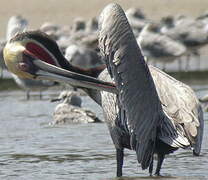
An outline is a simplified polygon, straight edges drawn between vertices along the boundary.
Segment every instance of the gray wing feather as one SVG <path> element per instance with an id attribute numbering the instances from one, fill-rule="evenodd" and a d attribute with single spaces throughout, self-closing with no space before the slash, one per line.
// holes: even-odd
<path id="1" fill-rule="evenodd" d="M 185 147 L 191 145 L 194 149 L 194 154 L 199 154 L 200 152 L 202 140 L 204 122 L 203 117 L 203 113 L 201 109 L 201 106 L 194 92 L 190 87 L 179 81 L 171 77 L 165 73 L 156 68 L 150 65 L 149 68 L 156 86 L 157 91 L 162 104 L 163 110 L 169 118 L 174 125 L 178 133 L 178 137 L 175 137 L 172 145 L 166 141 L 165 142 L 172 146 L 181 147 Z M 167 131 L 165 127 L 162 132 Z M 165 140 L 160 137 L 163 141 Z M 168 137 L 169 138 L 173 138 L 172 137 Z"/>
<path id="2" fill-rule="evenodd" d="M 111 75 L 114 79 L 119 92 L 120 108 L 123 108 L 126 112 L 128 126 L 133 140 L 132 147 L 137 153 L 137 158 L 143 169 L 147 168 L 149 166 L 150 160 L 154 152 L 157 128 L 161 125 L 162 119 L 166 117 L 163 112 L 159 98 L 156 91 L 154 83 L 149 71 L 148 67 L 145 62 L 129 24 L 123 11 L 119 5 L 115 4 L 110 4 L 102 12 L 100 20 L 100 33 L 99 42 L 100 48 L 106 58 L 108 70 Z M 170 131 L 174 131 L 173 127 Z"/>
<path id="3" fill-rule="evenodd" d="M 197 134 L 195 143 L 193 147 L 194 147 L 193 154 L 197 156 L 200 155 L 202 142 L 203 136 L 204 124 L 203 111 L 201 105 L 200 105 L 198 109 L 199 114 L 198 115 L 199 122 L 200 124 L 197 129 Z"/>

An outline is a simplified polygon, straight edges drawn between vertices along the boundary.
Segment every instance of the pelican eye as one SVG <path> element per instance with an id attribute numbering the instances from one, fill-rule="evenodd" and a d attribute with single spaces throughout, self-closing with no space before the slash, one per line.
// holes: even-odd
<path id="1" fill-rule="evenodd" d="M 29 65 L 23 62 L 20 62 L 18 65 L 19 69 L 22 71 L 23 71 L 27 72 L 29 69 Z"/>
<path id="2" fill-rule="evenodd" d="M 24 52 L 23 55 L 23 61 L 18 64 L 20 70 L 26 72 L 31 73 L 29 74 L 35 75 L 35 74 L 38 70 L 38 68 L 33 64 L 33 60 L 36 59 L 31 55 L 26 52 Z"/>

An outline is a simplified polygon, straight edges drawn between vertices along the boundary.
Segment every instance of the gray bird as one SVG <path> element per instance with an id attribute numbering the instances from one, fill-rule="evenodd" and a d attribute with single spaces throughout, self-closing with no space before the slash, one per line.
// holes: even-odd
<path id="1" fill-rule="evenodd" d="M 82 18 L 75 18 L 73 21 L 71 28 L 71 31 L 74 33 L 78 31 L 84 31 L 86 27 L 86 21 Z"/>
<path id="2" fill-rule="evenodd" d="M 56 83 L 46 80 L 33 80 L 24 78 L 20 78 L 14 74 L 12 74 L 12 76 L 15 82 L 18 86 L 26 91 L 26 99 L 29 100 L 30 100 L 30 93 L 31 91 L 35 91 L 39 92 L 39 99 L 42 99 L 42 91 L 43 91 L 49 88 L 50 87 L 55 85 Z"/>
<path id="3" fill-rule="evenodd" d="M 53 122 L 50 124 L 67 124 L 88 123 L 95 123 L 102 122 L 96 115 L 96 114 L 89 110 L 81 107 L 82 101 L 80 97 L 75 92 L 71 91 L 62 91 L 57 99 L 53 99 L 52 101 L 63 101 L 62 103 L 58 104 L 55 108 L 53 115 Z"/>
<path id="4" fill-rule="evenodd" d="M 38 32 L 29 32 L 21 34 L 17 36 L 7 44 L 4 50 L 4 58 L 8 69 L 17 75 L 22 77 L 36 79 L 41 78 L 61 81 L 83 89 L 87 92 L 89 96 L 103 108 L 105 120 L 116 149 L 117 167 L 117 176 L 122 176 L 122 172 L 124 152 L 124 148 L 135 150 L 138 161 L 143 169 L 149 168 L 150 176 L 153 170 L 153 154 L 156 153 L 158 157 L 158 161 L 156 171 L 156 175 L 160 175 L 160 171 L 165 155 L 173 152 L 179 148 L 193 148 L 193 155 L 199 155 L 201 150 L 202 137 L 203 133 L 203 113 L 199 102 L 195 94 L 191 88 L 169 76 L 165 73 L 152 66 L 148 66 L 145 62 L 127 19 L 121 7 L 116 4 L 109 4 L 102 12 L 100 19 L 100 28 L 99 45 L 105 59 L 108 70 L 101 71 L 98 77 L 92 75 L 87 77 L 88 71 L 79 69 L 71 65 L 64 57 L 61 53 L 56 43 L 45 34 Z M 50 52 L 51 57 L 49 62 L 43 56 L 39 57 L 40 54 L 34 53 L 32 57 L 30 54 L 31 48 L 28 53 L 27 44 L 32 41 L 37 44 L 41 44 L 42 51 Z M 27 62 L 22 59 L 27 53 Z M 15 66 L 17 62 L 20 66 Z"/>
<path id="5" fill-rule="evenodd" d="M 185 45 L 189 53 L 187 53 L 187 60 L 186 69 L 188 72 L 189 66 L 189 60 L 192 55 L 195 55 L 199 59 L 198 64 L 200 70 L 200 55 L 198 51 L 201 47 L 205 46 L 208 42 L 208 32 L 205 27 L 205 25 L 201 22 L 194 19 L 188 18 L 184 16 L 180 16 L 176 19 L 172 18 L 174 17 L 169 16 L 169 17 L 163 19 L 162 22 L 161 33 L 165 34 L 166 35 L 175 40 L 179 41 Z"/>
<path id="6" fill-rule="evenodd" d="M 201 103 L 204 111 L 207 112 L 208 112 L 208 95 L 207 94 L 203 96 L 204 97 L 199 98 L 199 100 Z"/>
<path id="7" fill-rule="evenodd" d="M 137 39 L 137 41 L 141 48 L 144 56 L 145 56 L 149 59 L 153 60 L 154 65 L 155 64 L 159 61 L 163 63 L 163 70 L 166 70 L 166 64 L 172 62 L 176 59 L 178 59 L 186 53 L 186 47 L 182 44 L 181 43 L 174 40 L 165 35 L 161 34 L 157 32 L 158 28 L 157 24 L 156 24 L 150 23 L 152 24 L 147 24 L 142 30 L 139 35 Z"/>
<path id="8" fill-rule="evenodd" d="M 90 69 L 92 72 L 92 74 L 96 73 L 98 68 L 101 70 L 105 69 L 106 67 L 106 66 L 100 55 L 95 51 L 89 48 L 87 48 L 81 45 L 71 44 L 71 45 L 67 47 L 65 53 L 65 57 L 72 65 L 82 69 Z M 94 69 L 96 70 L 93 70 Z"/>
<path id="9" fill-rule="evenodd" d="M 7 31 L 6 40 L 8 41 L 16 35 L 16 34 L 21 33 L 25 31 L 28 25 L 28 21 L 21 16 L 22 15 L 16 15 L 18 16 L 14 16 L 10 17 L 10 18 L 7 25 Z"/>
<path id="10" fill-rule="evenodd" d="M 137 8 L 131 8 L 127 10 L 126 11 L 125 13 L 132 28 L 135 35 L 136 37 L 139 33 L 148 22 L 148 21 L 145 16 L 143 12 L 142 13 L 141 9 Z"/>
<path id="11" fill-rule="evenodd" d="M 89 19 L 86 23 L 86 27 L 85 31 L 90 32 L 94 32 L 98 31 L 98 22 L 97 18 L 93 18 Z"/>

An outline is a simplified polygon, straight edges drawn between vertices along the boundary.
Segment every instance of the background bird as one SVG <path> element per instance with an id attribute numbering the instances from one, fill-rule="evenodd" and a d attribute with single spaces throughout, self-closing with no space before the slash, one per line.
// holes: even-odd
<path id="1" fill-rule="evenodd" d="M 78 95 L 78 94 L 72 91 L 62 91 L 57 99 L 53 99 L 52 101 L 62 101 L 62 103 L 58 104 L 55 108 L 53 115 L 53 122 L 50 124 L 63 124 L 67 123 L 68 124 L 87 123 L 95 123 L 102 122 L 96 115 L 96 114 L 89 110 L 81 107 L 82 101 L 82 100 Z"/>
<path id="2" fill-rule="evenodd" d="M 90 69 L 93 71 L 94 68 L 95 70 L 96 71 L 99 67 L 101 71 L 102 70 L 105 69 L 106 66 L 105 66 L 104 62 L 101 57 L 96 51 L 89 48 L 87 48 L 81 45 L 71 44 L 73 45 L 68 46 L 65 52 L 65 56 L 68 61 L 74 66 L 84 69 Z M 94 73 L 96 72 L 91 72 Z"/>
<path id="3" fill-rule="evenodd" d="M 203 23 L 194 19 L 185 17 L 186 16 L 180 16 L 177 18 L 171 17 L 173 16 L 168 16 L 167 18 L 163 18 L 162 20 L 161 29 L 161 33 L 162 33 L 168 36 L 173 39 L 178 41 L 185 45 L 189 53 L 187 53 L 187 61 L 185 69 L 187 72 L 189 69 L 189 63 L 190 57 L 191 57 L 195 56 L 198 60 L 197 61 L 198 67 L 200 70 L 200 56 L 199 49 L 204 46 L 207 45 L 208 41 L 208 33 Z"/>
<path id="4" fill-rule="evenodd" d="M 161 61 L 163 64 L 163 70 L 167 70 L 165 65 L 172 62 L 176 59 L 178 59 L 186 53 L 186 47 L 182 44 L 172 39 L 167 36 L 160 33 L 158 25 L 153 23 L 151 24 L 147 24 L 142 30 L 139 35 L 137 39 L 137 41 L 140 46 L 142 50 L 143 55 L 147 57 L 148 60 L 152 60 L 153 64 L 157 65 L 157 61 Z M 181 67 L 178 68 L 181 69 Z"/>

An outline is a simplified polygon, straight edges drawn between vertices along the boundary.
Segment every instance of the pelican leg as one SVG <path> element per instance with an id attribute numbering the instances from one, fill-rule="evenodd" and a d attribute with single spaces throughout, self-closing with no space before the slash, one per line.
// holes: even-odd
<path id="1" fill-rule="evenodd" d="M 178 60 L 178 71 L 181 72 L 182 70 L 182 59 L 180 57 Z"/>
<path id="2" fill-rule="evenodd" d="M 0 78 L 3 78 L 3 67 L 0 67 Z"/>
<path id="3" fill-rule="evenodd" d="M 42 91 L 40 89 L 39 95 L 39 99 L 42 100 Z"/>
<path id="4" fill-rule="evenodd" d="M 153 163 L 154 159 L 152 155 L 151 161 L 149 167 L 149 172 L 150 176 L 152 176 L 153 168 Z"/>
<path id="5" fill-rule="evenodd" d="M 157 61 L 155 60 L 153 60 L 152 63 L 154 67 L 157 67 Z"/>
<path id="6" fill-rule="evenodd" d="M 163 154 L 159 154 L 158 152 L 158 159 L 157 166 L 155 174 L 157 176 L 161 176 L 160 173 L 161 168 L 163 161 L 165 157 L 165 155 Z"/>
<path id="7" fill-rule="evenodd" d="M 200 70 L 200 54 L 198 50 L 193 50 L 192 53 L 193 58 L 196 63 L 197 63 L 195 71 L 196 70 Z"/>
<path id="8" fill-rule="evenodd" d="M 201 66 L 201 56 L 202 55 L 198 54 L 199 61 L 198 62 L 198 69 L 200 72 Z"/>
<path id="9" fill-rule="evenodd" d="M 165 63 L 164 61 L 162 70 L 165 71 L 166 71 L 166 61 Z"/>
<path id="10" fill-rule="evenodd" d="M 192 54 L 190 53 L 188 53 L 186 61 L 186 65 L 185 69 L 186 73 L 189 69 L 190 67 L 190 62 Z"/>
<path id="11" fill-rule="evenodd" d="M 121 177 L 122 176 L 122 172 L 123 162 L 124 152 L 123 148 L 121 149 L 116 149 L 116 153 L 117 163 L 117 177 Z"/>
<path id="12" fill-rule="evenodd" d="M 196 59 L 199 59 L 197 60 L 196 61 L 198 65 L 198 69 L 199 71 L 201 66 L 200 62 L 201 56 L 198 50 L 195 50 L 194 53 Z"/>
<path id="13" fill-rule="evenodd" d="M 26 90 L 26 99 L 29 100 L 30 98 L 30 90 Z"/>

